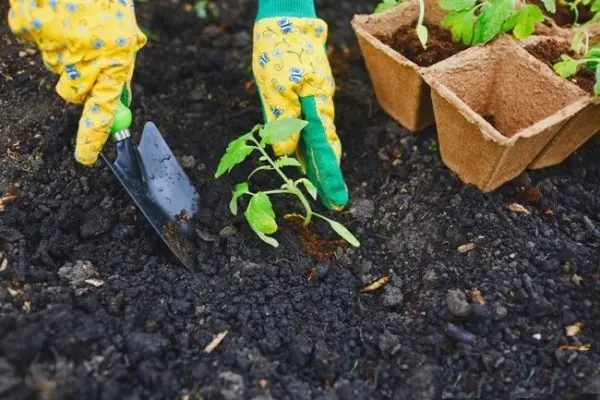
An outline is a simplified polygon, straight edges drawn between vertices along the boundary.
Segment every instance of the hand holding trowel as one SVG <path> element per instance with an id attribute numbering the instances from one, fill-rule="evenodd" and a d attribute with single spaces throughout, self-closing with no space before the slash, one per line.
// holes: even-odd
<path id="1" fill-rule="evenodd" d="M 46 68 L 60 76 L 55 90 L 67 102 L 84 105 L 76 138 L 75 157 L 80 164 L 91 166 L 95 163 L 109 136 L 114 140 L 116 149 L 116 159 L 110 162 L 104 153 L 103 158 L 157 232 L 186 266 L 191 268 L 195 257 L 187 237 L 193 231 L 188 224 L 196 210 L 197 194 L 153 123 L 146 123 L 138 148 L 132 144 L 129 129 L 131 113 L 127 106 L 131 102 L 130 89 L 136 54 L 147 42 L 147 38 L 138 27 L 132 0 L 97 0 L 93 1 L 41 0 L 33 1 L 11 0 L 8 21 L 13 33 L 25 40 L 34 43 L 40 51 Z M 79 29 L 65 29 L 65 25 Z"/>

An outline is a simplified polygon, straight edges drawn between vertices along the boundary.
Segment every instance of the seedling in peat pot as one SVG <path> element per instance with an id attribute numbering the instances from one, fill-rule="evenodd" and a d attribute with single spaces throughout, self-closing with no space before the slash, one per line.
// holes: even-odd
<path id="1" fill-rule="evenodd" d="M 278 241 L 270 235 L 276 232 L 278 227 L 270 198 L 271 195 L 287 194 L 296 196 L 305 210 L 304 221 L 305 226 L 309 225 L 313 217 L 318 217 L 328 222 L 332 229 L 353 246 L 359 247 L 360 243 L 354 235 L 341 224 L 313 211 L 301 188 L 302 185 L 313 199 L 317 199 L 317 188 L 306 178 L 292 180 L 283 173 L 283 167 L 290 167 L 303 168 L 296 158 L 285 156 L 274 159 L 266 152 L 266 146 L 288 139 L 295 133 L 300 131 L 307 125 L 307 121 L 291 118 L 287 118 L 273 121 L 264 125 L 256 125 L 251 131 L 232 141 L 228 146 L 226 152 L 221 159 L 214 178 L 217 178 L 231 171 L 233 167 L 242 162 L 256 150 L 261 154 L 259 160 L 262 164 L 251 172 L 246 182 L 239 183 L 235 186 L 229 206 L 232 214 L 237 215 L 238 211 L 238 200 L 245 195 L 251 196 L 249 203 L 244 215 L 250 226 L 260 239 L 274 247 L 278 247 Z M 275 171 L 284 182 L 279 189 L 255 192 L 251 192 L 248 182 L 257 171 Z"/>
<path id="2" fill-rule="evenodd" d="M 416 26 L 416 34 L 424 49 L 428 48 L 427 47 L 428 35 L 428 31 L 427 27 L 423 24 L 425 12 L 425 7 L 424 0 L 419 0 L 419 5 L 420 11 L 418 19 Z M 375 7 L 374 13 L 379 13 L 387 11 L 396 6 L 402 3 L 403 0 L 383 0 Z"/>
<path id="3" fill-rule="evenodd" d="M 567 79 L 575 75 L 582 70 L 590 70 L 595 71 L 595 76 L 594 93 L 596 96 L 600 96 L 600 43 L 588 49 L 587 47 L 580 58 L 576 59 L 564 54 L 561 57 L 561 61 L 555 63 L 553 67 L 554 71 L 562 77 Z"/>
<path id="4" fill-rule="evenodd" d="M 516 7 L 514 0 L 486 0 L 480 2 L 476 0 L 440 0 L 440 8 L 448 12 L 441 23 L 443 27 L 450 29 L 455 42 L 460 41 L 466 45 L 475 45 L 488 42 L 502 33 L 507 33 L 511 32 L 514 37 L 520 40 L 527 38 L 534 33 L 536 24 L 544 21 L 544 16 L 540 8 L 536 5 L 523 2 L 521 7 Z M 551 13 L 556 13 L 556 6 L 554 0 L 543 0 L 544 8 Z"/>
<path id="5" fill-rule="evenodd" d="M 579 6 L 581 5 L 586 7 L 590 7 L 590 11 L 593 13 L 597 13 L 600 9 L 600 0 L 558 0 L 559 4 L 569 9 L 574 15 L 573 20 L 573 26 L 579 25 Z M 596 20 L 596 14 L 592 19 Z"/>

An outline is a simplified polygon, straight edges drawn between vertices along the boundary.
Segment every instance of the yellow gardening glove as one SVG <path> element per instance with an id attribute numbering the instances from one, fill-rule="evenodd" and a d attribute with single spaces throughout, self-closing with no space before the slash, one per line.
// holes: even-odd
<path id="1" fill-rule="evenodd" d="M 67 102 L 84 105 L 76 140 L 75 159 L 82 164 L 89 165 L 95 163 L 109 135 L 119 100 L 128 106 L 131 100 L 130 91 L 136 52 L 146 44 L 147 38 L 139 29 L 135 17 L 133 0 L 10 0 L 9 25 L 14 34 L 36 44 L 41 53 L 46 67 L 52 72 L 61 75 L 56 87 L 57 93 Z"/>
<path id="2" fill-rule="evenodd" d="M 340 167 L 341 147 L 334 123 L 334 101 L 335 84 L 325 49 L 327 34 L 327 23 L 315 17 L 313 0 L 259 0 L 259 10 L 254 29 L 253 72 L 262 103 L 266 123 L 278 118 L 294 117 L 308 121 L 307 127 L 286 141 L 275 143 L 273 149 L 277 156 L 296 154 L 311 182 L 317 187 L 321 201 L 328 209 L 341 210 L 348 203 L 348 193 Z"/>

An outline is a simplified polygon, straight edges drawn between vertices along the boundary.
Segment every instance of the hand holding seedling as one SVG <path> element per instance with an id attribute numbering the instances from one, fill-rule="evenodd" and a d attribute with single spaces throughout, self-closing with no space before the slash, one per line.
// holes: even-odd
<path id="1" fill-rule="evenodd" d="M 24 1 L 10 0 L 9 23 L 11 29 L 16 35 L 36 44 L 42 54 L 45 66 L 52 72 L 61 75 L 55 90 L 65 101 L 77 104 L 85 103 L 79 125 L 76 142 L 75 159 L 82 164 L 90 165 L 95 163 L 109 135 L 120 99 L 126 105 L 131 104 L 130 87 L 134 66 L 136 52 L 144 46 L 147 39 L 137 26 L 132 0 L 101 0 L 84 2 L 80 1 L 50 0 Z"/>
<path id="2" fill-rule="evenodd" d="M 318 193 L 321 201 L 328 209 L 341 210 L 348 203 L 348 193 L 340 167 L 341 147 L 334 123 L 334 100 L 335 84 L 325 49 L 328 25 L 322 20 L 317 18 L 313 0 L 260 0 L 257 18 L 254 28 L 253 72 L 263 107 L 264 120 L 269 122 L 288 117 L 302 118 L 308 122 L 305 127 L 284 140 L 276 140 L 272 143 L 276 156 L 295 154 Z"/>
<path id="3" fill-rule="evenodd" d="M 540 8 L 533 4 L 522 3 L 520 7 L 516 7 L 513 0 L 487 0 L 480 2 L 476 0 L 440 0 L 440 7 L 448 12 L 441 25 L 450 30 L 455 41 L 460 41 L 466 45 L 475 45 L 488 42 L 500 34 L 510 32 L 518 39 L 525 39 L 534 33 L 536 24 L 544 21 L 544 16 Z M 554 0 L 542 0 L 547 12 L 554 13 L 556 9 Z"/>
<path id="4" fill-rule="evenodd" d="M 341 224 L 313 211 L 302 190 L 302 186 L 315 201 L 318 196 L 318 190 L 308 179 L 304 178 L 293 180 L 282 171 L 286 167 L 302 167 L 297 159 L 285 155 L 274 160 L 266 151 L 266 146 L 286 140 L 307 126 L 308 122 L 292 118 L 282 118 L 266 124 L 265 126 L 257 125 L 249 132 L 236 139 L 229 144 L 226 152 L 220 161 L 215 177 L 217 178 L 230 171 L 238 164 L 242 162 L 253 153 L 257 151 L 261 154 L 259 161 L 263 163 L 249 174 L 248 180 L 256 173 L 260 171 L 273 171 L 282 179 L 283 183 L 280 188 L 266 191 L 256 192 L 251 192 L 248 181 L 236 185 L 230 204 L 230 211 L 236 216 L 238 212 L 238 201 L 243 196 L 251 196 L 247 209 L 244 214 L 250 226 L 260 239 L 275 247 L 279 245 L 276 239 L 269 235 L 275 233 L 278 229 L 271 201 L 269 196 L 284 194 L 296 196 L 305 210 L 304 222 L 307 226 L 313 217 L 317 217 L 327 221 L 332 228 L 342 237 L 354 246 L 359 246 L 358 240 Z M 256 137 L 257 132 L 260 140 Z"/>

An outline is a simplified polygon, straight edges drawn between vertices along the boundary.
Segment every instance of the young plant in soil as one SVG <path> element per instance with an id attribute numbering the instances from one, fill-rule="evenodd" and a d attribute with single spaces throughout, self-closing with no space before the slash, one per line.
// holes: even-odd
<path id="1" fill-rule="evenodd" d="M 575 26 L 579 25 L 580 21 L 580 7 L 582 6 L 589 9 L 593 13 L 597 13 L 600 9 L 600 0 L 558 0 L 558 4 L 564 7 L 570 11 L 573 15 L 573 20 L 572 25 Z M 592 19 L 595 19 L 595 15 Z"/>
<path id="2" fill-rule="evenodd" d="M 420 11 L 415 30 L 418 38 L 422 45 L 424 49 L 426 49 L 428 40 L 429 33 L 427 28 L 424 24 L 425 8 L 424 0 L 419 0 L 419 7 Z M 383 0 L 375 7 L 374 13 L 378 13 L 386 11 L 400 4 L 404 0 Z"/>
<path id="3" fill-rule="evenodd" d="M 279 247 L 278 241 L 270 235 L 276 232 L 278 227 L 270 198 L 273 195 L 293 195 L 298 199 L 305 211 L 304 220 L 304 227 L 308 226 L 314 217 L 325 220 L 335 232 L 352 245 L 356 247 L 360 246 L 359 241 L 349 230 L 339 223 L 313 211 L 307 198 L 301 189 L 302 185 L 315 201 L 318 195 L 316 187 L 306 177 L 295 180 L 288 177 L 283 171 L 283 167 L 291 167 L 302 168 L 300 162 L 292 157 L 285 156 L 274 159 L 266 152 L 266 146 L 288 139 L 295 133 L 300 131 L 307 125 L 307 121 L 291 118 L 272 121 L 264 125 L 257 124 L 251 131 L 232 141 L 220 161 L 215 176 L 217 178 L 230 171 L 257 150 L 261 155 L 259 160 L 262 164 L 251 172 L 246 182 L 239 183 L 235 186 L 229 206 L 232 214 L 237 215 L 238 211 L 238 201 L 244 194 L 251 197 L 244 215 L 250 226 L 260 239 L 274 247 Z M 254 192 L 250 191 L 248 180 L 258 171 L 273 171 L 282 179 L 283 183 L 280 188 L 271 190 Z"/>
<path id="4" fill-rule="evenodd" d="M 553 65 L 553 70 L 563 78 L 567 79 L 583 71 L 590 71 L 594 72 L 595 82 L 593 89 L 595 95 L 600 97 L 600 43 L 590 48 L 589 49 L 586 43 L 582 56 L 576 59 L 568 55 L 564 54 L 561 56 L 561 60 Z"/>
<path id="5" fill-rule="evenodd" d="M 525 39 L 534 33 L 536 24 L 545 20 L 542 10 L 536 5 L 523 2 L 521 7 L 516 7 L 513 0 L 487 0 L 483 1 L 473 0 L 440 0 L 440 8 L 448 12 L 442 22 L 442 26 L 450 30 L 454 41 L 460 41 L 466 45 L 475 45 L 488 42 L 502 33 L 510 33 L 519 40 Z M 548 12 L 553 13 L 557 10 L 554 0 L 543 0 L 544 7 Z"/>

